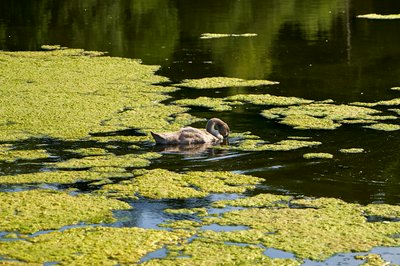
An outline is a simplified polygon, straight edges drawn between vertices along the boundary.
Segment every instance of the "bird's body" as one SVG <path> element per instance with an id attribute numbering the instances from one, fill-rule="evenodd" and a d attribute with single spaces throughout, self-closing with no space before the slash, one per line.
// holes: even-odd
<path id="1" fill-rule="evenodd" d="M 162 133 L 151 133 L 157 144 L 167 144 L 184 145 L 206 143 L 215 143 L 223 140 L 223 138 L 228 136 L 229 132 L 229 127 L 226 123 L 221 120 L 217 118 L 211 118 L 208 122 L 205 130 L 195 128 L 191 127 L 185 127 L 176 132 Z"/>

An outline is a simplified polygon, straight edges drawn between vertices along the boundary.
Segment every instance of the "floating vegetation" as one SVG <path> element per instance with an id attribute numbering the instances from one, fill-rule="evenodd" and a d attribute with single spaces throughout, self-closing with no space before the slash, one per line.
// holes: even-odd
<path id="1" fill-rule="evenodd" d="M 263 116 L 270 119 L 280 118 L 280 123 L 294 127 L 296 129 L 335 129 L 345 123 L 352 123 L 375 122 L 379 120 L 398 119 L 394 116 L 380 116 L 376 115 L 382 112 L 374 109 L 363 107 L 346 105 L 320 104 L 308 104 L 310 105 L 291 106 L 284 108 L 273 108 L 262 112 Z"/>
<path id="2" fill-rule="evenodd" d="M 400 125 L 391 124 L 377 123 L 379 124 L 367 125 L 369 126 L 364 126 L 364 128 L 375 129 L 373 130 L 389 131 L 393 131 L 400 130 Z"/>
<path id="3" fill-rule="evenodd" d="M 109 154 L 100 156 L 89 156 L 81 158 L 76 158 L 65 161 L 50 164 L 53 168 L 70 169 L 77 169 L 107 167 L 116 167 L 120 168 L 133 167 L 138 168 L 147 166 L 150 164 L 150 160 L 161 157 L 162 155 L 155 153 L 149 152 L 151 153 L 137 154 L 130 154 L 122 155 L 118 156 L 113 154 Z"/>
<path id="4" fill-rule="evenodd" d="M 388 266 L 392 264 L 388 261 L 383 260 L 383 258 L 378 254 L 369 254 L 367 255 L 363 255 L 355 256 L 356 259 L 361 260 L 365 260 L 365 262 L 360 266 L 374 266 L 378 265 L 383 266 Z"/>
<path id="5" fill-rule="evenodd" d="M 283 140 L 273 144 L 265 143 L 264 141 L 256 139 L 245 139 L 244 141 L 239 144 L 240 145 L 234 148 L 236 149 L 244 151 L 287 151 L 319 145 L 323 143 L 316 141 L 294 140 L 290 139 L 286 140 Z"/>
<path id="6" fill-rule="evenodd" d="M 164 212 L 172 214 L 181 214 L 196 215 L 201 217 L 202 216 L 207 216 L 208 214 L 207 209 L 205 208 L 195 208 L 187 209 L 189 208 L 185 208 L 183 209 L 165 209 Z"/>
<path id="7" fill-rule="evenodd" d="M 364 149 L 362 148 L 350 148 L 346 149 L 340 149 L 339 151 L 343 153 L 363 153 L 364 151 Z"/>
<path id="8" fill-rule="evenodd" d="M 370 14 L 358 15 L 357 18 L 376 19 L 390 20 L 395 19 L 400 19 L 400 14 L 393 14 L 385 15 L 373 13 Z"/>
<path id="9" fill-rule="evenodd" d="M 227 111 L 232 110 L 232 106 L 242 104 L 241 102 L 228 102 L 221 98 L 200 97 L 199 98 L 193 99 L 183 99 L 175 101 L 173 102 L 176 104 L 184 106 L 200 106 L 209 108 L 214 111 Z"/>
<path id="10" fill-rule="evenodd" d="M 49 158 L 50 155 L 48 154 L 46 150 L 17 150 L 9 148 L 1 148 L 0 146 L 0 161 L 13 162 L 17 160 L 29 160 L 44 159 Z M 2 147 L 6 147 L 8 146 L 4 146 Z"/>
<path id="11" fill-rule="evenodd" d="M 400 91 L 400 87 L 392 87 L 391 90 Z"/>
<path id="12" fill-rule="evenodd" d="M 30 190 L 26 191 L 9 193 L 4 193 L 0 192 L 0 231 L 12 231 L 22 233 L 33 233 L 42 230 L 57 229 L 63 226 L 72 225 L 84 222 L 92 224 L 103 223 L 110 223 L 116 220 L 112 217 L 112 210 L 131 209 L 130 205 L 120 201 L 99 196 L 93 196 L 84 194 L 73 196 L 66 193 L 48 190 Z M 4 248 L 0 248 L 1 252 L 5 252 Z"/>
<path id="13" fill-rule="evenodd" d="M 193 234 L 189 231 L 177 230 L 173 231 L 145 229 L 139 228 L 90 227 L 69 229 L 61 232 L 53 232 L 37 236 L 29 239 L 31 241 L 0 241 L 0 257 L 8 259 L 13 259 L 29 263 L 36 263 L 45 264 L 49 262 L 55 262 L 67 265 L 132 265 L 138 263 L 142 257 L 148 253 L 161 248 L 166 245 L 178 244 Z"/>
<path id="14" fill-rule="evenodd" d="M 106 155 L 108 152 L 105 150 L 101 148 L 82 148 L 78 149 L 74 149 L 68 150 L 65 151 L 71 152 L 84 156 L 89 156 L 102 155 Z"/>
<path id="15" fill-rule="evenodd" d="M 218 38 L 235 37 L 255 37 L 259 35 L 255 33 L 251 33 L 235 34 L 229 34 L 211 33 L 203 33 L 202 35 L 201 33 L 200 39 L 213 39 Z"/>
<path id="16" fill-rule="evenodd" d="M 400 98 L 395 98 L 395 99 L 379 101 L 374 103 L 356 102 L 351 103 L 351 105 L 362 106 L 371 107 L 383 105 L 386 106 L 391 106 L 400 105 Z"/>
<path id="17" fill-rule="evenodd" d="M 400 109 L 387 109 L 390 111 L 395 112 L 399 115 L 400 115 Z"/>
<path id="18" fill-rule="evenodd" d="M 250 189 L 254 189 L 256 184 L 260 183 L 263 179 L 247 175 L 236 174 L 228 172 L 190 172 L 181 174 L 161 169 L 155 169 L 153 170 L 141 170 L 136 172 L 141 174 L 133 179 L 124 181 L 117 184 L 106 185 L 98 192 L 109 196 L 127 198 L 135 198 L 139 195 L 145 197 L 155 199 L 165 199 L 170 198 L 175 199 L 184 198 L 205 197 L 211 193 L 242 193 Z"/>
<path id="19" fill-rule="evenodd" d="M 32 173 L 13 175 L 6 175 L 0 176 L 0 184 L 40 184 L 44 183 L 49 184 L 68 184 L 80 181 L 85 181 L 100 180 L 107 179 L 111 177 L 131 177 L 133 174 L 121 172 L 118 168 L 113 168 L 111 169 L 96 169 L 96 171 L 62 171 L 42 172 Z"/>
<path id="20" fill-rule="evenodd" d="M 0 141 L 12 141 L 44 136 L 61 139 L 75 139 L 90 138 L 91 133 L 111 132 L 130 128 L 134 128 L 147 132 L 154 129 L 161 130 L 167 130 L 173 127 L 179 128 L 183 125 L 175 119 L 187 110 L 178 106 L 167 106 L 159 103 L 169 97 L 163 94 L 177 89 L 175 88 L 151 85 L 169 80 L 154 73 L 159 67 L 142 65 L 136 60 L 102 56 L 92 56 L 97 53 L 86 52 L 80 49 L 51 49 L 51 51 L 29 52 L 0 52 L 0 60 L 3 66 L 0 70 L 2 81 L 0 85 L 0 111 L 2 115 L 0 119 Z"/>
<path id="21" fill-rule="evenodd" d="M 332 159 L 333 157 L 333 155 L 328 153 L 307 153 L 303 155 L 303 158 L 308 159 Z"/>
<path id="22" fill-rule="evenodd" d="M 275 207 L 283 205 L 281 204 L 286 204 L 287 206 L 287 202 L 293 197 L 289 196 L 280 195 L 266 194 L 259 194 L 257 195 L 252 197 L 248 197 L 231 200 L 223 200 L 217 201 L 212 204 L 213 207 L 220 208 L 224 208 L 228 206 L 241 207 Z"/>
<path id="23" fill-rule="evenodd" d="M 230 96 L 226 98 L 226 100 L 231 101 L 237 102 L 239 101 L 251 103 L 257 105 L 264 105 L 281 106 L 294 105 L 311 103 L 314 101 L 295 97 L 276 96 L 268 94 L 240 94 L 238 95 Z"/>
<path id="24" fill-rule="evenodd" d="M 337 253 L 367 251 L 376 246 L 399 246 L 400 240 L 390 236 L 400 231 L 400 224 L 396 222 L 367 222 L 364 213 L 371 208 L 379 210 L 382 205 L 371 205 L 365 206 L 346 203 L 338 199 L 328 198 L 308 199 L 291 200 L 285 208 L 281 203 L 278 209 L 273 206 L 250 208 L 242 210 L 236 210 L 223 213 L 221 217 L 207 217 L 202 219 L 205 224 L 215 224 L 233 226 L 238 225 L 251 227 L 249 230 L 244 230 L 224 232 L 205 231 L 199 233 L 200 239 L 208 243 L 224 243 L 229 242 L 261 245 L 293 253 L 300 259 L 324 260 Z M 400 210 L 400 206 L 390 206 L 391 214 Z M 248 201 L 244 205 L 252 205 Z M 257 203 L 258 198 L 253 197 Z M 292 204 L 297 207 L 291 208 Z"/>
<path id="25" fill-rule="evenodd" d="M 282 266 L 289 265 L 293 266 L 300 265 L 300 262 L 292 259 L 271 259 L 263 254 L 264 250 L 263 248 L 253 245 L 239 246 L 241 245 L 229 245 L 222 243 L 211 241 L 205 241 L 201 239 L 196 239 L 189 243 L 186 243 L 180 246 L 174 246 L 170 248 L 170 254 L 164 259 L 152 259 L 143 264 L 147 266 L 150 265 L 263 265 Z"/>
<path id="26" fill-rule="evenodd" d="M 179 87 L 186 87 L 198 89 L 213 89 L 217 88 L 236 87 L 252 87 L 270 85 L 279 84 L 279 82 L 264 80 L 246 80 L 238 78 L 220 77 L 209 77 L 211 78 L 194 79 L 190 79 L 184 80 L 180 83 L 173 85 Z"/>

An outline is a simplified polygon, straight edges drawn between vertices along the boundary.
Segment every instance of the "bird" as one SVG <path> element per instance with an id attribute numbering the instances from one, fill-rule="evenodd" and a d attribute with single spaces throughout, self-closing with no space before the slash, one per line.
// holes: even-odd
<path id="1" fill-rule="evenodd" d="M 228 125 L 220 119 L 216 118 L 212 118 L 208 120 L 206 126 L 206 130 L 199 129 L 191 127 L 185 127 L 176 132 L 161 133 L 157 133 L 151 132 L 156 144 L 162 144 L 185 145 L 207 143 L 216 143 L 220 142 L 229 135 L 230 130 Z"/>

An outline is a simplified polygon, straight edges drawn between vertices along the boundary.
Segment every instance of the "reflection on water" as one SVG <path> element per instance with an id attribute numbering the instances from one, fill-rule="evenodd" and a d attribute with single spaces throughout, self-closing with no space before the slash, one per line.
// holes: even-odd
<path id="1" fill-rule="evenodd" d="M 389 89 L 400 85 L 399 20 L 387 21 L 375 21 L 355 18 L 358 14 L 373 13 L 387 14 L 397 12 L 400 8 L 400 2 L 387 0 L 347 1 L 298 0 L 270 1 L 253 0 L 245 1 L 209 1 L 158 0 L 112 1 L 86 0 L 58 1 L 41 0 L 29 3 L 22 1 L 0 2 L 0 50 L 38 50 L 42 44 L 51 44 L 95 50 L 108 51 L 110 55 L 143 59 L 144 63 L 161 65 L 160 73 L 174 81 L 212 76 L 224 76 L 251 79 L 278 80 L 280 85 L 256 88 L 232 88 L 208 91 L 184 89 L 171 94 L 173 100 L 184 98 L 196 98 L 201 96 L 220 97 L 242 93 L 264 93 L 318 100 L 332 99 L 337 103 L 348 103 L 356 101 L 376 101 L 397 98 L 400 92 Z M 264 140 L 272 143 L 293 136 L 304 136 L 323 143 L 319 152 L 327 152 L 335 155 L 332 160 L 305 161 L 301 156 L 307 152 L 314 152 L 313 148 L 288 152 L 242 152 L 224 151 L 210 147 L 182 148 L 161 151 L 164 155 L 151 166 L 178 171 L 197 170 L 230 170 L 262 177 L 267 180 L 260 189 L 264 191 L 315 196 L 331 196 L 362 203 L 377 202 L 400 203 L 399 149 L 400 143 L 398 132 L 381 132 L 362 128 L 356 125 L 347 125 L 334 131 L 296 130 L 260 117 L 261 108 L 245 105 L 228 112 L 210 112 L 204 108 L 193 108 L 192 114 L 204 118 L 218 116 L 229 124 L 233 132 L 250 131 Z M 3 163 L 0 169 L 2 173 L 20 173 L 36 171 L 42 165 L 38 162 L 22 164 Z M 220 33 L 231 34 L 256 33 L 250 37 L 229 37 L 217 39 L 199 39 L 202 33 Z M 366 151 L 360 154 L 341 154 L 338 149 L 360 147 Z M 50 146 L 51 153 L 62 157 L 56 146 Z M 159 150 L 148 143 L 141 146 L 145 150 Z"/>

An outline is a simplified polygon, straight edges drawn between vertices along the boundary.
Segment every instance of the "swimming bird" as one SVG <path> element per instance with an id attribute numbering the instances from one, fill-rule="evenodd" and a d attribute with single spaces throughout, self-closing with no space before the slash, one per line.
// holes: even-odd
<path id="1" fill-rule="evenodd" d="M 182 145 L 202 143 L 216 143 L 221 141 L 229 135 L 230 130 L 228 125 L 223 121 L 217 118 L 213 118 L 208 121 L 206 126 L 206 130 L 199 129 L 191 127 L 185 127 L 176 132 L 162 133 L 157 133 L 151 132 L 151 133 L 157 144 L 169 144 Z"/>

